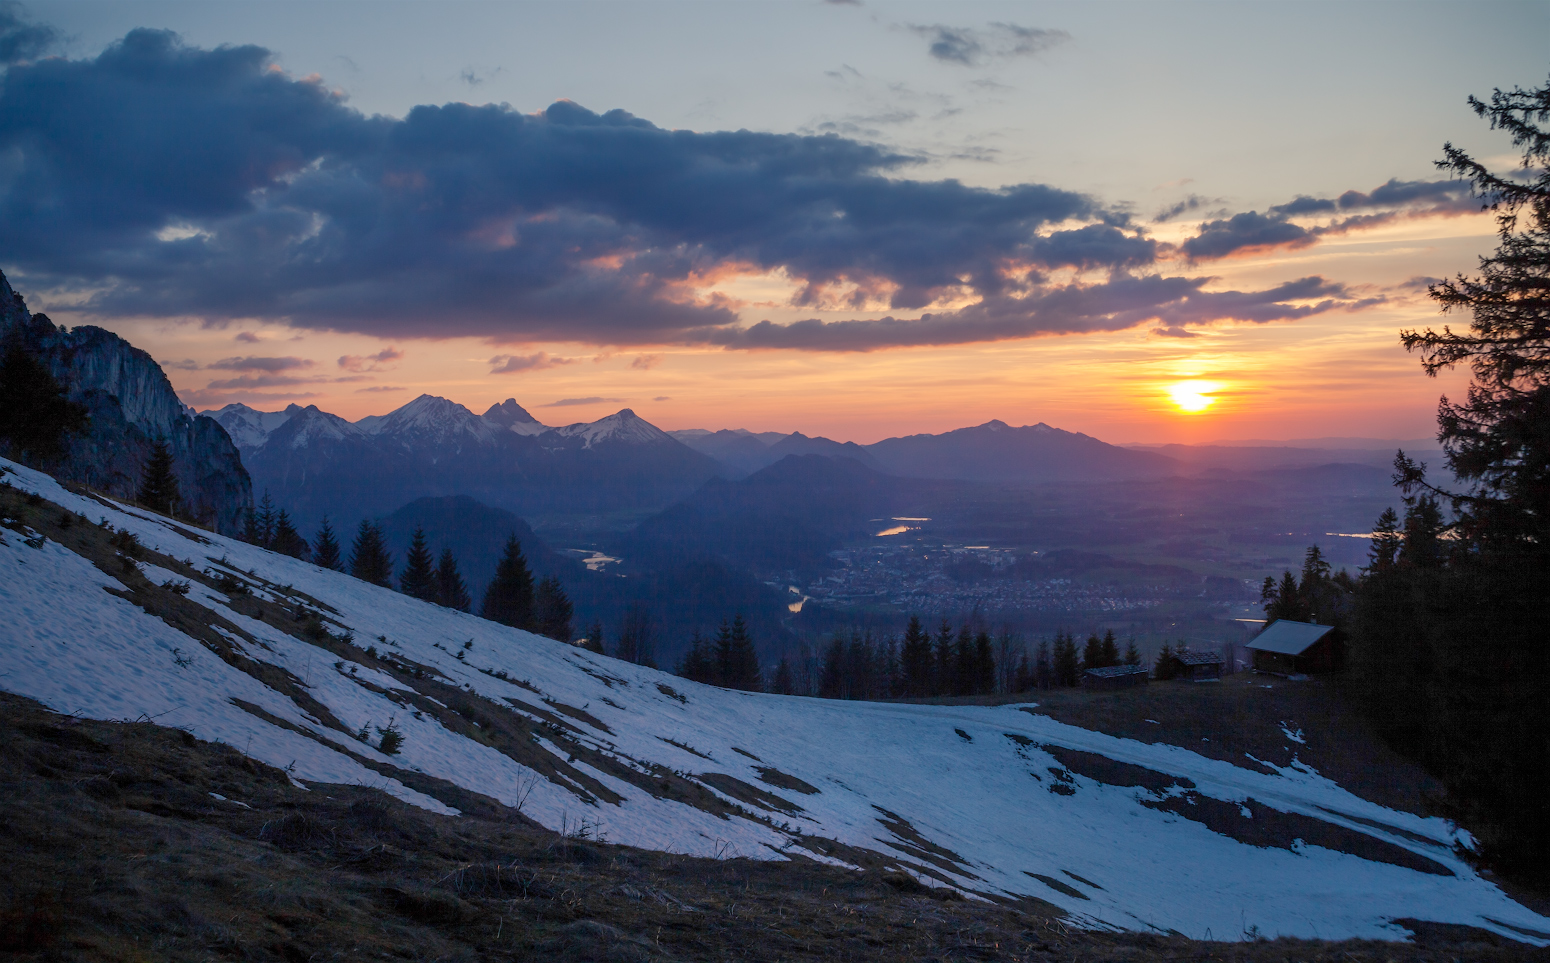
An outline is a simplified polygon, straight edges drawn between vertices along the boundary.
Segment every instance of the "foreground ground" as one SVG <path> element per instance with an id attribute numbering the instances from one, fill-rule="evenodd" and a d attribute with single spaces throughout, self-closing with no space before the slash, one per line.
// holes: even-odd
<path id="1" fill-rule="evenodd" d="M 302 790 L 284 772 L 251 760 L 240 751 L 152 724 L 81 721 L 48 712 L 32 701 L 0 694 L 0 842 L 7 857 L 0 885 L 0 949 L 8 958 L 50 960 L 696 960 L 1126 960 L 1357 961 L 1550 960 L 1550 954 L 1469 929 L 1422 926 L 1413 944 L 1252 939 L 1253 934 L 1220 934 L 1233 942 L 1199 942 L 1172 936 L 1083 932 L 1069 928 L 1048 904 L 999 905 L 931 897 L 913 880 L 879 871 L 854 872 L 800 860 L 780 863 L 687 858 L 558 834 L 497 806 L 450 818 L 406 806 L 370 788 L 316 785 Z"/>

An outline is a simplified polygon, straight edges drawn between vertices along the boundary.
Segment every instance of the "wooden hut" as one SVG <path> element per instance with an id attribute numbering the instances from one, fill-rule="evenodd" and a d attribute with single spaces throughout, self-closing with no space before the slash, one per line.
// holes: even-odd
<path id="1" fill-rule="evenodd" d="M 1145 685 L 1149 682 L 1149 669 L 1141 665 L 1119 665 L 1094 668 L 1085 670 L 1082 677 L 1082 685 L 1085 690 L 1113 690 Z"/>
<path id="2" fill-rule="evenodd" d="M 1224 658 L 1220 652 L 1202 652 L 1184 648 L 1175 653 L 1176 678 L 1198 681 L 1220 679 L 1223 673 Z"/>
<path id="3" fill-rule="evenodd" d="M 1339 635 L 1333 627 L 1287 620 L 1277 620 L 1269 625 L 1248 644 L 1254 670 L 1285 676 L 1332 671 L 1340 667 Z"/>

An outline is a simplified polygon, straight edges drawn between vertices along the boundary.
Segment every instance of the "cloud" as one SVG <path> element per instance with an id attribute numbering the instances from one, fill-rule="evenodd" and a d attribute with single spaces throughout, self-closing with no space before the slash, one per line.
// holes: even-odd
<path id="1" fill-rule="evenodd" d="M 212 362 L 207 367 L 214 369 L 241 371 L 260 371 L 272 373 L 290 370 L 309 368 L 315 365 L 313 361 L 292 356 L 282 357 L 250 357 L 231 357 Z"/>
<path id="2" fill-rule="evenodd" d="M 1227 219 L 1208 222 L 1201 225 L 1197 236 L 1185 240 L 1179 247 L 1191 261 L 1216 259 L 1235 254 L 1278 247 L 1295 248 L 1307 247 L 1316 242 L 1316 236 L 1309 230 L 1280 217 L 1265 215 L 1252 211 L 1235 215 Z"/>
<path id="3" fill-rule="evenodd" d="M 389 339 L 477 337 L 493 344 L 581 343 L 612 351 L 676 344 L 868 351 L 885 345 L 940 344 L 1169 323 L 1160 313 L 1189 308 L 1191 325 L 1232 317 L 1239 302 L 1200 291 L 1201 279 L 1155 275 L 1170 250 L 1129 225 L 1125 212 L 1084 194 L 1033 182 L 990 188 L 907 176 L 923 158 L 841 136 L 663 129 L 619 109 L 600 114 L 565 100 L 530 115 L 504 105 L 421 105 L 400 118 L 364 115 L 315 78 L 292 79 L 258 46 L 199 49 L 164 31 L 134 30 L 93 59 L 52 58 L 8 67 L 0 99 L 0 256 L 43 286 L 91 292 L 81 310 L 98 316 L 203 317 L 209 325 L 275 323 Z M 886 319 L 749 325 L 729 301 L 700 291 L 704 277 L 779 273 L 796 281 L 795 306 L 846 303 L 890 313 Z M 1033 54 L 1068 39 L 1064 33 L 1003 23 L 939 36 L 968 60 Z M 1289 243 L 1290 225 L 1227 220 L 1191 242 L 1201 259 L 1241 250 L 1259 227 L 1261 243 Z M 226 359 L 226 370 L 273 375 L 302 370 L 302 359 Z M 377 355 L 342 356 L 338 367 L 362 375 L 402 357 L 392 347 Z M 513 373 L 573 360 L 503 353 L 491 367 Z M 1401 181 L 1362 195 L 1374 199 L 1427 194 Z M 1100 283 L 1055 283 L 1051 276 L 1073 270 L 1106 278 Z M 1291 305 L 1255 308 L 1278 318 L 1295 317 Z"/>
<path id="4" fill-rule="evenodd" d="M 182 360 L 160 361 L 159 364 L 165 369 L 169 368 L 176 370 L 198 370 L 202 367 L 198 362 L 193 359 L 180 359 Z"/>
<path id="5" fill-rule="evenodd" d="M 569 398 L 537 406 L 543 408 L 569 407 L 602 403 L 623 403 L 626 399 L 591 396 L 593 397 Z"/>
<path id="6" fill-rule="evenodd" d="M 0 6 L 0 65 L 8 65 L 30 60 L 43 54 L 59 41 L 58 33 L 52 28 L 45 25 L 26 22 L 21 18 L 21 4 L 13 2 L 2 2 Z"/>
<path id="7" fill-rule="evenodd" d="M 247 331 L 242 331 L 235 336 L 233 340 L 244 343 L 258 343 L 262 340 L 258 335 Z"/>
<path id="8" fill-rule="evenodd" d="M 260 374 L 258 375 L 245 375 L 230 379 L 211 381 L 206 387 L 210 389 L 251 389 L 277 387 L 316 383 L 319 379 L 272 374 Z"/>
<path id="9" fill-rule="evenodd" d="M 386 370 L 391 363 L 402 359 L 405 355 L 395 347 L 388 347 L 372 355 L 359 356 L 349 355 L 342 356 L 337 359 L 337 366 L 353 372 L 362 373 Z"/>
<path id="10" fill-rule="evenodd" d="M 1163 208 L 1153 218 L 1154 223 L 1164 223 L 1183 214 L 1193 212 L 1206 205 L 1220 202 L 1191 193 L 1188 197 L 1169 207 Z"/>
<path id="11" fill-rule="evenodd" d="M 407 390 L 400 386 L 381 385 L 379 386 L 372 386 L 363 388 L 355 389 L 355 393 L 378 393 L 397 392 Z"/>
<path id="12" fill-rule="evenodd" d="M 997 298 L 953 312 L 928 313 L 913 321 L 894 318 L 829 322 L 813 319 L 785 324 L 763 321 L 743 330 L 714 332 L 706 342 L 732 348 L 863 352 L 885 348 L 929 346 L 1017 339 L 1050 334 L 1073 334 L 1122 330 L 1153 322 L 1163 329 L 1181 329 L 1225 321 L 1256 323 L 1295 320 L 1334 310 L 1359 310 L 1384 302 L 1382 297 L 1360 298 L 1343 286 L 1314 275 L 1259 291 L 1205 291 L 1211 277 L 1118 277 L 1101 284 L 1053 286 L 1031 296 Z"/>
<path id="13" fill-rule="evenodd" d="M 241 399 L 251 403 L 286 402 L 318 397 L 317 392 L 269 392 L 242 390 L 232 391 L 201 389 L 179 392 L 179 398 L 193 407 L 216 408 L 235 400 Z"/>
<path id="14" fill-rule="evenodd" d="M 576 359 L 548 355 L 545 351 L 525 356 L 513 355 L 500 355 L 490 358 L 491 374 L 514 373 L 540 370 L 573 363 Z"/>
<path id="15" fill-rule="evenodd" d="M 937 60 L 969 66 L 978 66 L 993 59 L 1035 55 L 1070 40 L 1071 36 L 1067 31 L 1024 27 L 1013 23 L 994 22 L 985 29 L 916 24 L 907 25 L 911 32 L 928 39 L 928 53 Z"/>
<path id="16" fill-rule="evenodd" d="M 673 399 L 669 396 L 657 396 L 652 399 L 655 402 L 665 402 Z"/>
<path id="17" fill-rule="evenodd" d="M 663 359 L 661 354 L 648 354 L 639 356 L 633 359 L 630 366 L 632 369 L 643 370 L 649 370 L 661 364 Z"/>

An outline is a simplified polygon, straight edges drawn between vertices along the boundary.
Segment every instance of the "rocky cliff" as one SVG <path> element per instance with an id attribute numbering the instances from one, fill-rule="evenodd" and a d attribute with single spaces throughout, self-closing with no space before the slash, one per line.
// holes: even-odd
<path id="1" fill-rule="evenodd" d="M 219 423 L 182 405 L 164 372 L 151 356 L 112 332 L 90 325 L 67 329 L 53 324 L 46 315 L 29 313 L 23 299 L 0 273 L 0 343 L 18 337 L 67 389 L 71 400 L 87 405 L 91 420 L 87 432 L 71 438 L 62 461 L 47 467 L 57 476 L 76 481 L 117 498 L 133 499 L 154 440 L 164 436 L 171 447 L 183 501 L 181 513 L 223 533 L 236 533 L 252 500 L 252 485 L 236 446 Z"/>

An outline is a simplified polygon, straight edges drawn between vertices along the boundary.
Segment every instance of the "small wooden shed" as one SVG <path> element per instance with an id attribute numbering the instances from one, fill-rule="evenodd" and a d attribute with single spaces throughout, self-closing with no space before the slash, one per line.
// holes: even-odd
<path id="1" fill-rule="evenodd" d="M 1334 627 L 1286 620 L 1275 620 L 1248 644 L 1254 670 L 1285 676 L 1333 671 L 1340 666 L 1340 638 Z"/>
<path id="2" fill-rule="evenodd" d="M 1149 669 L 1144 665 L 1119 665 L 1094 668 L 1085 670 L 1082 677 L 1083 688 L 1090 690 L 1113 690 L 1145 685 L 1149 682 Z"/>
<path id="3" fill-rule="evenodd" d="M 1174 657 L 1177 669 L 1176 677 L 1193 681 L 1220 679 L 1223 673 L 1224 658 L 1220 652 L 1203 652 L 1184 648 L 1176 652 Z"/>

